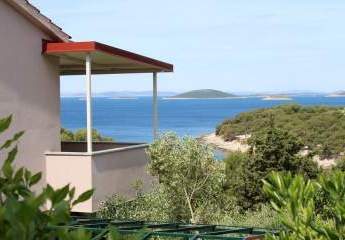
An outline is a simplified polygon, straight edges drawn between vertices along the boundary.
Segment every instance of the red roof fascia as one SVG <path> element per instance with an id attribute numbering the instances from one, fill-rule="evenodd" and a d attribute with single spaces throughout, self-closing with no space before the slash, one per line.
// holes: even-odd
<path id="1" fill-rule="evenodd" d="M 147 57 L 134 53 L 124 50 L 107 45 L 98 42 L 92 41 L 87 42 L 78 42 L 56 43 L 48 42 L 44 43 L 43 49 L 43 53 L 49 54 L 53 54 L 73 52 L 90 52 L 99 51 L 107 53 L 111 55 L 115 55 L 130 59 L 139 62 L 159 67 L 167 71 L 173 71 L 173 65 L 168 63 L 157 60 Z"/>

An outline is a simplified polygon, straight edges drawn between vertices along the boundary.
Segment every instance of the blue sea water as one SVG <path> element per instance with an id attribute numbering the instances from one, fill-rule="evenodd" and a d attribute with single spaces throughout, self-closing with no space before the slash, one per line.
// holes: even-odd
<path id="1" fill-rule="evenodd" d="M 159 98 L 159 132 L 174 131 L 179 135 L 184 135 L 199 136 L 203 134 L 213 132 L 216 126 L 226 119 L 234 116 L 239 113 L 256 109 L 270 107 L 277 105 L 292 103 L 296 103 L 304 105 L 318 105 L 345 106 L 345 97 L 339 97 L 310 96 L 306 97 L 293 97 L 293 101 L 265 101 L 260 98 L 217 99 L 184 99 L 175 100 Z M 148 97 L 141 97 L 136 99 L 120 99 L 98 98 L 93 98 L 93 120 L 94 128 L 100 131 L 103 135 L 113 137 L 116 141 L 137 142 L 152 142 L 152 98 Z M 61 98 L 61 121 L 63 127 L 71 130 L 75 130 L 86 127 L 85 100 L 77 98 Z"/>

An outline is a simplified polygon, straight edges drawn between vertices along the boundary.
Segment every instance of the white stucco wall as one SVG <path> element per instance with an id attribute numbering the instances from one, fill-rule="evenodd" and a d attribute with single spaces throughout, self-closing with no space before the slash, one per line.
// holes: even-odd
<path id="1" fill-rule="evenodd" d="M 46 162 L 47 182 L 55 189 L 63 187 L 69 183 L 71 187 L 75 187 L 75 197 L 79 196 L 82 193 L 95 187 L 93 184 L 92 172 L 93 165 L 92 156 L 85 154 L 67 155 L 69 154 L 64 155 L 61 153 L 56 155 L 54 154 L 48 154 L 46 157 Z M 93 203 L 93 197 L 87 201 L 77 205 L 73 209 L 73 211 L 80 212 L 86 212 L 90 213 L 93 212 L 95 207 Z"/>
<path id="2" fill-rule="evenodd" d="M 110 150 L 98 151 L 91 154 L 85 153 L 52 152 L 46 153 L 46 164 L 47 180 L 49 184 L 55 188 L 61 188 L 67 184 L 76 187 L 76 196 L 87 190 L 94 189 L 95 191 L 91 199 L 81 204 L 74 207 L 72 211 L 83 212 L 94 212 L 98 210 L 101 201 L 102 201 L 116 193 L 130 198 L 135 196 L 135 191 L 132 186 L 136 180 L 141 180 L 145 191 L 151 188 L 154 178 L 148 174 L 146 167 L 148 163 L 149 158 L 145 150 L 146 146 L 134 146 Z"/>
<path id="3" fill-rule="evenodd" d="M 25 134 L 22 138 L 19 145 L 19 154 L 16 161 L 16 165 L 22 165 L 26 166 L 35 172 L 42 171 L 44 175 L 40 184 L 45 184 L 45 151 L 60 151 L 60 145 L 59 133 L 60 125 L 60 112 L 58 59 L 41 55 L 42 47 L 42 39 L 50 39 L 21 15 L 9 6 L 2 0 L 0 0 L 0 118 L 13 113 L 14 121 L 10 130 L 4 135 L 0 137 L 0 144 L 6 138 L 12 135 L 19 130 L 25 130 Z M 4 156 L 0 156 L 0 164 L 2 164 Z"/>
<path id="4" fill-rule="evenodd" d="M 114 194 L 118 194 L 133 198 L 135 195 L 135 191 L 133 188 L 133 184 L 138 180 L 143 183 L 144 192 L 152 188 L 153 177 L 148 174 L 147 165 L 149 161 L 149 157 L 146 152 L 146 148 L 141 147 L 139 148 L 130 149 L 104 154 L 97 154 L 93 156 L 93 185 L 95 188 L 95 192 L 93 200 L 94 211 L 98 209 L 100 202 L 113 195 Z"/>

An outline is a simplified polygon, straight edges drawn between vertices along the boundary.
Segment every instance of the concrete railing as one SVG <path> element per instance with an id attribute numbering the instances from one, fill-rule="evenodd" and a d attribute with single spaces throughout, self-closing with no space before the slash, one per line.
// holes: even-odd
<path id="1" fill-rule="evenodd" d="M 89 212 L 93 212 L 97 210 L 101 201 L 114 194 L 119 194 L 131 197 L 135 196 L 135 191 L 131 186 L 138 180 L 143 181 L 144 190 L 148 190 L 151 186 L 153 179 L 147 172 L 146 167 L 149 159 L 146 153 L 147 144 L 116 143 L 110 142 L 106 142 L 94 143 L 94 150 L 91 154 L 86 152 L 86 142 L 63 142 L 61 152 L 46 152 L 46 174 L 47 183 L 56 188 L 69 184 L 76 187 L 76 195 L 91 188 L 95 189 L 95 193 L 90 200 L 75 207 L 72 211 Z"/>

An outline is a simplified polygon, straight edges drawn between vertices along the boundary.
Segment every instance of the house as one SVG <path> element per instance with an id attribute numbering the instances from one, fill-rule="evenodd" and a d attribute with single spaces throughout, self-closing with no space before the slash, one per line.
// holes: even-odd
<path id="1" fill-rule="evenodd" d="M 173 72 L 173 65 L 114 47 L 96 42 L 72 42 L 71 37 L 27 1 L 23 0 L 0 0 L 0 116 L 3 117 L 13 113 L 14 121 L 8 134 L 1 137 L 0 142 L 21 130 L 25 130 L 25 134 L 20 141 L 18 158 L 15 164 L 25 166 L 35 172 L 41 171 L 44 175 L 40 187 L 48 183 L 55 187 L 60 187 L 68 183 L 77 187 L 77 194 L 92 188 L 96 189 L 93 198 L 77 207 L 74 211 L 92 212 L 96 210 L 99 201 L 114 193 L 121 193 L 130 196 L 135 193 L 129 187 L 137 179 L 142 180 L 147 188 L 152 178 L 146 174 L 145 166 L 148 160 L 145 151 L 147 144 L 123 143 L 93 143 L 91 138 L 92 120 L 92 104 L 91 80 L 93 74 L 151 73 L 153 77 L 153 132 L 157 134 L 157 72 Z M 67 143 L 60 143 L 60 79 L 61 75 L 85 75 L 86 92 L 87 132 L 87 142 Z M 5 156 L 0 156 L 1 162 Z"/>

